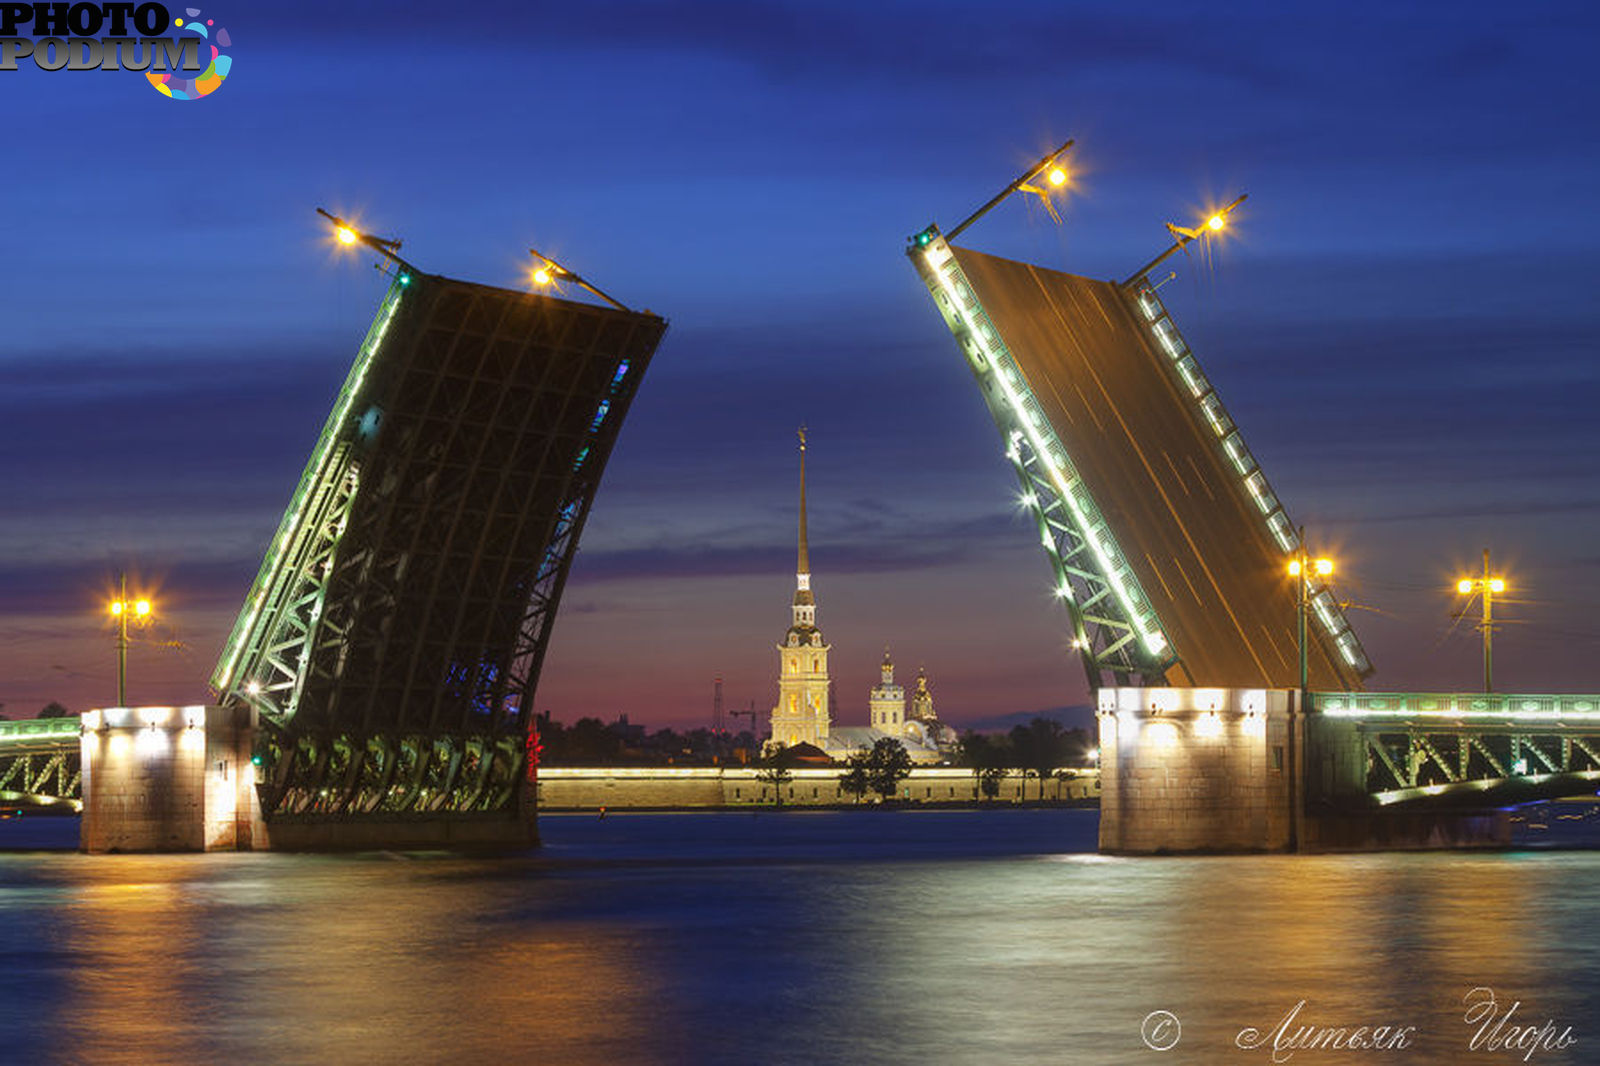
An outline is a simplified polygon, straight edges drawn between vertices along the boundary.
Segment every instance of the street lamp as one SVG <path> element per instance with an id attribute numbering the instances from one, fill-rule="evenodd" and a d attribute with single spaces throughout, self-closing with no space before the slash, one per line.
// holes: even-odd
<path id="1" fill-rule="evenodd" d="M 1504 579 L 1490 574 L 1490 551 L 1486 547 L 1483 551 L 1483 571 L 1481 576 L 1476 578 L 1463 578 L 1457 582 L 1457 593 L 1470 597 L 1475 592 L 1481 593 L 1482 603 L 1482 619 L 1480 626 L 1482 633 L 1483 647 L 1484 693 L 1493 692 L 1492 681 L 1492 603 L 1494 595 L 1504 592 L 1506 585 Z"/>
<path id="2" fill-rule="evenodd" d="M 569 281 L 581 287 L 621 311 L 629 312 L 627 307 L 579 275 L 563 266 L 552 258 L 530 247 L 529 252 L 537 262 L 531 276 L 532 283 L 539 288 L 554 287 L 559 281 Z"/>
<path id="3" fill-rule="evenodd" d="M 353 224 L 318 207 L 316 211 L 332 225 L 334 239 L 340 246 L 349 247 L 361 244 L 372 249 L 401 268 L 397 276 L 401 285 L 409 285 L 416 269 L 398 254 L 402 240 L 381 238 L 364 232 Z"/>
<path id="4" fill-rule="evenodd" d="M 1247 192 L 1211 214 L 1200 224 L 1192 228 L 1166 223 L 1166 228 L 1174 239 L 1174 243 L 1134 273 L 1122 283 L 1124 287 L 1132 286 L 1169 257 L 1198 238 L 1209 237 L 1223 230 L 1227 226 L 1228 215 L 1248 197 Z"/>
<path id="5" fill-rule="evenodd" d="M 126 577 L 124 573 L 119 575 L 119 595 L 109 606 L 109 611 L 116 621 L 118 634 L 117 641 L 118 663 L 116 707 L 126 706 L 125 688 L 127 651 L 129 646 L 128 631 L 128 621 L 130 616 L 134 617 L 137 624 L 145 624 L 149 619 L 153 610 L 151 602 L 144 598 L 128 600 Z"/>
<path id="6" fill-rule="evenodd" d="M 1021 191 L 1038 196 L 1053 219 L 1059 224 L 1061 219 L 1050 197 L 1051 192 L 1063 189 L 1069 185 L 1071 175 L 1060 159 L 1076 142 L 1070 138 L 1053 151 L 1044 156 L 990 200 L 952 229 L 945 235 L 947 240 L 952 240 L 1014 192 Z M 930 225 L 911 239 L 917 247 L 926 247 L 938 233 L 937 225 Z M 1043 178 L 1044 187 L 1032 184 L 1033 180 Z"/>
<path id="7" fill-rule="evenodd" d="M 1304 530 L 1302 526 L 1298 532 L 1298 548 L 1296 557 L 1289 562 L 1287 568 L 1288 574 L 1296 579 L 1297 595 L 1297 632 L 1298 636 L 1300 708 L 1303 712 L 1308 688 L 1308 665 L 1307 620 L 1310 583 L 1313 575 L 1324 580 L 1334 572 L 1334 564 L 1329 558 L 1309 558 L 1305 545 Z"/>

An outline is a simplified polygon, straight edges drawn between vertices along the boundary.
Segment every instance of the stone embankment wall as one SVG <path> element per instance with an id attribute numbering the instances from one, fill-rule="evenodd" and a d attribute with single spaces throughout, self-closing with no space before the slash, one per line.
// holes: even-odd
<path id="1" fill-rule="evenodd" d="M 774 804 L 773 785 L 761 783 L 754 768 L 561 768 L 547 767 L 538 771 L 539 808 L 546 811 L 645 808 L 731 808 Z M 968 804 L 978 798 L 977 780 L 967 768 L 917 768 L 901 783 L 899 799 L 915 804 Z M 783 786 L 782 803 L 797 806 L 830 806 L 855 803 L 855 797 L 840 787 L 841 768 L 793 769 L 793 779 Z M 1044 800 L 1092 802 L 1099 797 L 1099 776 L 1095 770 L 1079 770 L 1064 778 L 1045 778 Z M 1014 772 L 1002 780 L 997 802 L 1039 801 L 1040 783 L 1034 776 L 1024 780 Z M 877 795 L 869 793 L 862 802 L 875 802 Z"/>

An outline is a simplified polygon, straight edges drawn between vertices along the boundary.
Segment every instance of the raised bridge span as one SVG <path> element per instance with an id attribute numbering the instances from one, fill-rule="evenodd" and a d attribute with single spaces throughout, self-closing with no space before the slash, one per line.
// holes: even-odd
<path id="1" fill-rule="evenodd" d="M 1500 842 L 1505 819 L 1478 815 L 1509 803 L 1593 791 L 1600 779 L 1600 698 L 1590 696 L 1363 693 L 1374 667 L 1326 579 L 1307 568 L 1302 580 L 1288 577 L 1289 563 L 1305 556 L 1300 533 L 1147 274 L 1157 260 L 1124 282 L 1097 280 L 956 246 L 933 225 L 912 237 L 905 252 L 955 340 L 1002 438 L 1066 611 L 1069 637 L 1098 701 L 1102 781 L 1101 847 L 1109 851 L 1270 850 Z"/>
<path id="2" fill-rule="evenodd" d="M 83 845 L 89 851 L 285 847 L 523 847 L 537 840 L 531 761 L 535 691 L 568 571 L 613 444 L 667 323 L 648 312 L 466 282 L 420 271 L 394 254 L 395 244 L 343 231 L 381 252 L 389 283 L 281 519 L 212 677 L 216 700 L 209 706 L 104 708 L 67 719 L 0 723 L 0 806 L 70 807 L 83 812 Z M 559 276 L 599 293 L 568 271 Z"/>

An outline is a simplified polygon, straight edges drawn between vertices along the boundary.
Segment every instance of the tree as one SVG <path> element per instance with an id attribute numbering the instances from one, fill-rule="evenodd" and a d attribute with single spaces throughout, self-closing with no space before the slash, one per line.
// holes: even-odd
<path id="1" fill-rule="evenodd" d="M 1059 723 L 1051 719 L 1036 717 L 1026 726 L 1016 726 L 1011 730 L 1010 739 L 1016 764 L 1024 770 L 1024 781 L 1029 773 L 1040 781 L 1039 800 L 1044 798 L 1045 779 L 1068 758 L 1068 735 Z"/>
<path id="2" fill-rule="evenodd" d="M 859 803 L 870 787 L 868 764 L 870 757 L 868 751 L 862 750 L 851 755 L 847 761 L 847 769 L 839 778 L 842 790 L 854 796 L 855 802 Z"/>
<path id="3" fill-rule="evenodd" d="M 911 774 L 912 760 L 902 744 L 894 737 L 882 737 L 876 741 L 866 759 L 865 769 L 868 786 L 885 800 L 891 799 L 897 793 L 900 781 Z"/>
<path id="4" fill-rule="evenodd" d="M 58 702 L 52 701 L 40 710 L 37 717 L 41 719 L 52 718 L 61 718 L 68 717 L 72 714 L 67 708 Z"/>
<path id="5" fill-rule="evenodd" d="M 793 778 L 792 770 L 795 760 L 793 755 L 788 748 L 779 747 L 759 761 L 756 779 L 764 785 L 769 784 L 773 786 L 775 794 L 774 803 L 781 806 L 783 801 L 782 790 Z"/>
<path id="6" fill-rule="evenodd" d="M 979 787 L 984 798 L 991 800 L 995 799 L 999 794 L 1002 782 L 1009 772 L 1005 766 L 988 766 L 976 771 Z"/>
<path id="7" fill-rule="evenodd" d="M 982 797 L 992 799 L 998 795 L 1000 783 L 1006 775 L 1006 768 L 1011 758 L 1005 741 L 997 737 L 968 730 L 961 739 L 959 761 L 971 770 L 974 780 L 974 798 Z"/>

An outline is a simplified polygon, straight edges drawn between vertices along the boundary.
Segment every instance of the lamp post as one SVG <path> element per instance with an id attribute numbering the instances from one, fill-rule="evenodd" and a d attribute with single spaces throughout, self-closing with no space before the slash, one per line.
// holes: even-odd
<path id="1" fill-rule="evenodd" d="M 1229 214 L 1247 198 L 1248 194 L 1242 194 L 1234 200 L 1212 214 L 1200 225 L 1190 228 L 1167 223 L 1166 228 L 1174 238 L 1174 243 L 1132 274 L 1122 284 L 1124 288 L 1132 286 L 1161 263 L 1196 239 L 1219 232 L 1225 228 Z"/>
<path id="2" fill-rule="evenodd" d="M 946 241 L 952 240 L 1012 194 L 1019 191 L 1038 196 L 1053 220 L 1060 224 L 1060 216 L 1051 198 L 1052 193 L 1071 190 L 1071 175 L 1061 158 L 1076 143 L 1070 139 L 1044 156 L 987 202 L 945 234 Z M 910 238 L 914 248 L 923 248 L 930 244 L 940 232 L 938 224 L 931 224 Z M 1032 184 L 1035 179 L 1042 179 L 1041 185 Z"/>
<path id="3" fill-rule="evenodd" d="M 131 614 L 142 624 L 152 613 L 151 601 L 143 598 L 128 600 L 126 576 L 123 572 L 119 577 L 119 589 L 118 598 L 110 603 L 109 609 L 117 625 L 117 644 L 118 662 L 116 707 L 126 706 L 125 690 L 127 653 L 129 644 L 128 635 L 128 619 Z"/>
<path id="4" fill-rule="evenodd" d="M 586 279 L 562 265 L 549 256 L 531 248 L 528 253 L 536 259 L 536 265 L 531 275 L 531 281 L 537 287 L 543 288 L 551 286 L 560 281 L 568 281 L 579 286 L 619 310 L 626 312 L 630 309 Z"/>
<path id="5" fill-rule="evenodd" d="M 1483 551 L 1483 574 L 1476 578 L 1464 578 L 1457 582 L 1457 593 L 1470 597 L 1475 592 L 1481 593 L 1482 605 L 1482 619 L 1480 627 L 1482 632 L 1483 654 L 1484 693 L 1493 692 L 1492 679 L 1492 606 L 1493 596 L 1504 591 L 1506 586 L 1503 578 L 1490 575 L 1490 551 L 1486 547 Z"/>
<path id="6" fill-rule="evenodd" d="M 1308 659 L 1307 620 L 1310 582 L 1313 574 L 1322 579 L 1332 575 L 1334 568 L 1332 560 L 1325 558 L 1310 558 L 1306 549 L 1304 531 L 1302 526 L 1298 532 L 1298 545 L 1296 557 L 1287 565 L 1288 574 L 1296 579 L 1297 633 L 1299 664 L 1299 706 L 1304 711 L 1308 688 Z"/>
<path id="7" fill-rule="evenodd" d="M 346 248 L 361 244 L 375 251 L 400 269 L 396 276 L 402 285 L 409 285 L 416 268 L 399 255 L 402 240 L 381 238 L 364 232 L 351 223 L 319 207 L 315 210 L 333 226 L 333 236 L 337 244 Z"/>

